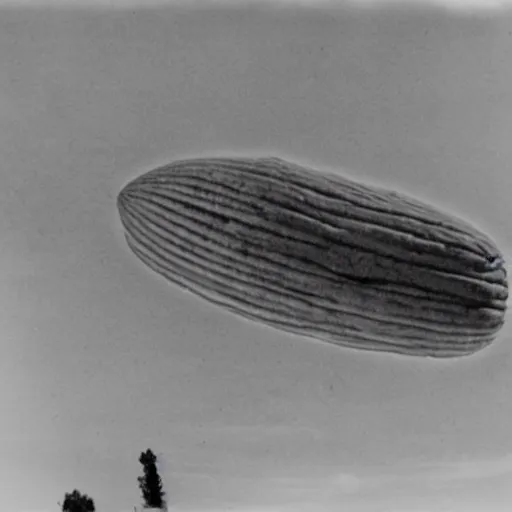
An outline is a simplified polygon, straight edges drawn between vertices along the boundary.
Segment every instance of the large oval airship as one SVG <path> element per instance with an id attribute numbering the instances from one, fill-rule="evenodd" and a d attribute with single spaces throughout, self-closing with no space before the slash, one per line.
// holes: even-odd
<path id="1" fill-rule="evenodd" d="M 216 157 L 179 160 L 146 173 L 127 184 L 118 195 L 117 205 L 129 247 L 146 265 L 169 281 L 241 316 L 279 329 L 344 347 L 430 357 L 453 357 L 471 354 L 490 344 L 496 337 L 504 322 L 508 293 L 507 274 L 503 256 L 490 238 L 466 222 L 417 200 L 395 192 L 360 183 L 334 173 L 319 171 L 279 158 Z"/>

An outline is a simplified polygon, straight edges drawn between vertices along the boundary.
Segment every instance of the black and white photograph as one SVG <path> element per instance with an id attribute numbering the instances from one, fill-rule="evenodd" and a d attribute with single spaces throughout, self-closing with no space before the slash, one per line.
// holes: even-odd
<path id="1" fill-rule="evenodd" d="M 508 288 L 512 257 L 512 0 L 0 0 L 0 512 L 512 512 L 512 318 Z"/>

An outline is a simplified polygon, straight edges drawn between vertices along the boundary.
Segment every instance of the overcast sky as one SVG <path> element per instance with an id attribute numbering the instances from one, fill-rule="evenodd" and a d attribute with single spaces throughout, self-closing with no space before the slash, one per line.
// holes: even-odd
<path id="1" fill-rule="evenodd" d="M 450 10 L 465 11 L 477 9 L 485 11 L 508 8 L 512 5 L 512 0 L 143 0 L 22 0 L 0 0 L 0 5 L 27 6 L 76 5 L 95 6 L 104 6 L 117 9 L 132 6 L 138 7 L 142 5 L 165 6 L 172 5 L 216 6 L 229 4 L 236 5 L 260 5 L 264 4 L 290 6 L 339 6 L 376 7 L 394 5 L 427 5 Z"/>
<path id="2" fill-rule="evenodd" d="M 285 156 L 409 193 L 463 216 L 494 237 L 506 254 L 512 254 L 512 143 L 512 16 L 504 12 L 477 17 L 453 15 L 445 11 L 341 9 L 328 11 L 195 10 L 172 7 L 151 11 L 5 11 L 0 14 L 0 346 L 0 510 L 8 512 L 56 512 L 65 493 L 77 488 L 94 498 L 98 512 L 129 512 L 141 501 L 137 484 L 139 453 L 149 447 L 157 453 L 171 511 L 186 512 L 506 512 L 512 502 L 512 327 L 506 327 L 495 344 L 473 357 L 443 362 L 337 349 L 242 320 L 170 285 L 146 269 L 125 247 L 115 206 L 116 193 L 129 179 L 166 161 L 196 155 L 253 152 Z"/>

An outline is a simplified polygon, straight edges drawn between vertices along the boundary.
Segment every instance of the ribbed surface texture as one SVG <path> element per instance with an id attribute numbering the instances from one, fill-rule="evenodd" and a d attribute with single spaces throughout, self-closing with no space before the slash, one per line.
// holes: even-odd
<path id="1" fill-rule="evenodd" d="M 117 203 L 128 246 L 145 264 L 172 282 L 208 300 L 243 316 L 281 329 L 346 347 L 434 357 L 451 357 L 471 354 L 492 342 L 503 324 L 508 293 L 507 278 L 503 256 L 489 237 L 463 221 L 406 196 L 353 181 L 338 175 L 314 170 L 279 158 L 209 158 L 181 160 L 151 171 L 128 183 L 119 194 Z"/>

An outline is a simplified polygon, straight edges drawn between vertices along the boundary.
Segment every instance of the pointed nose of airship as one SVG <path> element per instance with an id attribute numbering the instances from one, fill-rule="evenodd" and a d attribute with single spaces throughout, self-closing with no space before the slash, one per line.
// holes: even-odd
<path id="1" fill-rule="evenodd" d="M 151 183 L 145 183 L 148 181 L 145 176 L 141 176 L 127 183 L 118 194 L 117 199 L 117 207 L 122 221 L 129 216 L 137 215 L 137 211 L 147 202 L 152 193 L 148 186 Z"/>
<path id="2" fill-rule="evenodd" d="M 137 201 L 137 196 L 136 198 L 135 191 L 136 187 L 134 186 L 134 182 L 138 180 L 133 180 L 124 186 L 118 194 L 117 199 L 117 207 L 120 213 L 122 213 L 126 211 L 134 201 Z"/>

